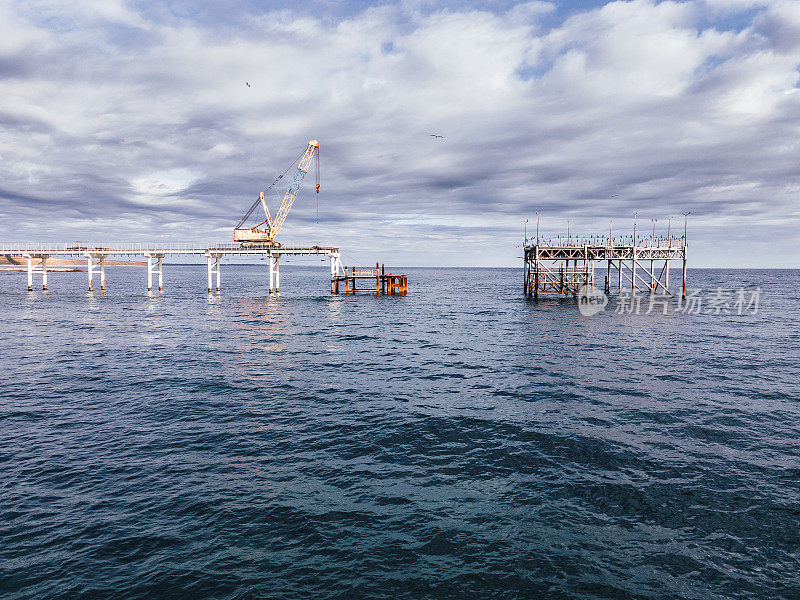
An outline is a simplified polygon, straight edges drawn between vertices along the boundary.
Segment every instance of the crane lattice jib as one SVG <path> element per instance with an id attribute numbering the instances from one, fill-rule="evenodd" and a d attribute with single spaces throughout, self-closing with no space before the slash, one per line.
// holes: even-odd
<path id="1" fill-rule="evenodd" d="M 296 197 L 303 179 L 310 167 L 314 154 L 320 146 L 316 140 L 311 140 L 304 154 L 299 163 L 289 187 L 286 192 L 279 209 L 274 219 L 270 222 L 268 239 L 272 241 L 281 228 Z"/>

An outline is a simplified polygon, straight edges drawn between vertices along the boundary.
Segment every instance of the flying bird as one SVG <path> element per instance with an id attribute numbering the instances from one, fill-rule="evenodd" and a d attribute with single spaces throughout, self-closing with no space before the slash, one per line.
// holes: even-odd
<path id="1" fill-rule="evenodd" d="M 248 83 L 250 82 L 245 82 L 247 86 L 247 87 L 251 87 L 252 86 Z"/>
<path id="2" fill-rule="evenodd" d="M 432 137 L 439 138 L 443 139 L 445 137 L 442 135 L 432 134 L 428 134 Z"/>

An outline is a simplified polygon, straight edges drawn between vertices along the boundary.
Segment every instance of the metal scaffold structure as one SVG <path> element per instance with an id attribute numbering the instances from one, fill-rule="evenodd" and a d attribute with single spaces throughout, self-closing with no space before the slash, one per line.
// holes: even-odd
<path id="1" fill-rule="evenodd" d="M 370 268 L 345 267 L 343 275 L 332 275 L 332 284 L 331 293 L 339 294 L 339 283 L 345 283 L 345 294 L 355 294 L 361 292 L 394 295 L 406 295 L 408 290 L 408 282 L 406 274 L 385 273 L 385 265 L 376 263 L 374 270 Z M 365 282 L 367 287 L 358 287 L 358 280 Z"/>
<path id="2" fill-rule="evenodd" d="M 686 230 L 682 236 L 673 236 L 670 231 L 664 236 L 655 236 L 655 226 L 652 236 L 646 237 L 636 235 L 624 236 L 584 236 L 570 234 L 546 238 L 538 236 L 538 221 L 535 240 L 524 239 L 524 276 L 523 289 L 526 297 L 537 299 L 540 294 L 577 295 L 584 289 L 595 289 L 596 266 L 605 267 L 603 289 L 606 294 L 629 292 L 633 297 L 639 292 L 647 291 L 652 294 L 675 295 L 670 286 L 670 265 L 675 262 L 681 267 L 681 295 L 686 296 L 687 258 Z"/>

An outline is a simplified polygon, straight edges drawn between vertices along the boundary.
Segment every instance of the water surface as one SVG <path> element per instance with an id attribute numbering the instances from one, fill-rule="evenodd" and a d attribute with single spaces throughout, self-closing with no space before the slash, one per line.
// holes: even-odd
<path id="1" fill-rule="evenodd" d="M 690 271 L 691 285 L 706 289 L 759 285 L 763 288 L 758 314 L 615 314 L 613 301 L 599 316 L 581 317 L 573 301 L 524 301 L 520 269 L 408 269 L 411 293 L 406 297 L 330 297 L 325 269 L 283 267 L 279 298 L 265 295 L 266 266 L 223 266 L 223 293 L 206 294 L 205 267 L 165 265 L 165 293 L 146 294 L 143 268 L 108 268 L 108 292 L 87 293 L 84 273 L 51 273 L 49 292 L 25 292 L 25 273 L 0 273 L 0 348 L 4 369 L 0 424 L 0 595 L 4 598 L 795 598 L 800 596 L 800 271 Z"/>

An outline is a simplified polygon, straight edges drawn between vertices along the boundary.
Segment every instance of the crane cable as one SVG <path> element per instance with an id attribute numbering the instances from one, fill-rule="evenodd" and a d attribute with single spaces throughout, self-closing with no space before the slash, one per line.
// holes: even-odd
<path id="1" fill-rule="evenodd" d="M 317 151 L 316 160 L 316 179 L 315 183 L 316 185 L 316 223 L 319 224 L 319 202 L 320 180 L 320 150 L 317 146 L 316 153 Z"/>
<path id="2" fill-rule="evenodd" d="M 340 250 L 340 254 L 341 258 L 346 260 L 343 264 L 347 264 L 347 259 L 353 259 L 349 261 L 351 266 L 362 268 L 369 268 L 370 263 L 363 261 L 363 257 L 356 256 L 350 252 L 345 253 Z"/>

